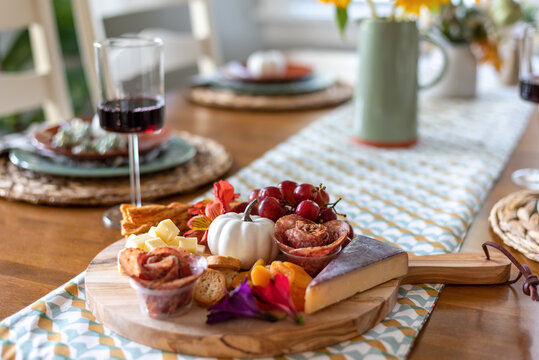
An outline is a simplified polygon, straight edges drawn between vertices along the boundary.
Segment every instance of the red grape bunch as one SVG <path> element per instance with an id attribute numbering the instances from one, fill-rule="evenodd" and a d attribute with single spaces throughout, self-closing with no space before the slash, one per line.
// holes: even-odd
<path id="1" fill-rule="evenodd" d="M 271 186 L 253 190 L 249 196 L 249 202 L 258 199 L 258 214 L 274 221 L 285 215 L 294 213 L 300 216 L 319 223 L 326 222 L 337 219 L 337 214 L 334 207 L 341 199 L 330 204 L 330 199 L 325 187 L 321 184 L 317 187 L 311 184 L 298 184 L 290 180 L 286 180 L 279 183 L 277 187 Z"/>

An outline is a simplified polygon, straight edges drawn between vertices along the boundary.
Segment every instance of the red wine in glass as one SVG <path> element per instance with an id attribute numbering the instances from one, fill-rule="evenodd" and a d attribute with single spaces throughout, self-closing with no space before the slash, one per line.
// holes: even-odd
<path id="1" fill-rule="evenodd" d="M 161 39 L 141 37 L 126 37 L 124 38 L 112 38 L 94 43 L 96 59 L 96 67 L 99 83 L 101 101 L 97 108 L 100 120 L 100 127 L 108 131 L 124 133 L 128 133 L 129 172 L 131 195 L 131 204 L 141 206 L 142 192 L 140 178 L 140 165 L 138 139 L 138 133 L 153 132 L 163 127 L 164 119 L 164 96 L 163 43 Z M 103 218 L 105 224 L 119 226 L 122 217 L 118 206 L 106 211 Z"/>
<path id="2" fill-rule="evenodd" d="M 108 100 L 100 104 L 98 107 L 100 122 L 100 126 L 107 131 L 127 133 L 153 132 L 163 127 L 164 119 L 164 100 L 153 98 L 121 98 L 123 99 Z"/>
<path id="3" fill-rule="evenodd" d="M 520 95 L 522 99 L 534 102 L 539 104 L 539 76 L 533 76 L 525 78 L 520 80 Z"/>
<path id="4" fill-rule="evenodd" d="M 537 65 L 537 47 L 539 36 L 538 30 L 528 26 L 523 27 L 522 36 L 519 42 L 519 61 L 520 95 L 522 99 L 539 104 L 539 77 Z M 539 189 L 539 168 L 525 168 L 514 171 L 512 175 L 513 182 L 521 186 L 531 189 Z"/>

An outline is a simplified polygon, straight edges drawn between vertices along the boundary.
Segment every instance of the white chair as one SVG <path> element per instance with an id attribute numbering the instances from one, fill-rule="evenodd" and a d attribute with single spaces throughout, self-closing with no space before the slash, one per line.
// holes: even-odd
<path id="1" fill-rule="evenodd" d="M 46 120 L 53 123 L 72 118 L 73 114 L 67 87 L 63 63 L 60 52 L 58 37 L 50 0 L 0 0 L 0 31 L 5 30 L 28 28 L 29 32 L 34 64 L 35 68 L 29 71 L 19 72 L 0 72 L 0 116 L 22 112 L 42 106 L 45 114 Z"/>
<path id="2" fill-rule="evenodd" d="M 162 38 L 164 43 L 165 72 L 197 64 L 200 74 L 208 74 L 215 71 L 218 61 L 218 51 L 216 42 L 213 36 L 211 14 L 208 0 L 72 0 L 75 22 L 83 64 L 88 82 L 90 86 L 94 105 L 97 105 L 99 91 L 99 87 L 95 68 L 93 42 L 105 39 L 106 35 L 103 21 L 108 18 L 158 9 L 164 9 L 180 5 L 188 5 L 191 21 L 191 34 L 175 32 L 167 29 L 155 28 L 143 30 L 139 35 Z"/>

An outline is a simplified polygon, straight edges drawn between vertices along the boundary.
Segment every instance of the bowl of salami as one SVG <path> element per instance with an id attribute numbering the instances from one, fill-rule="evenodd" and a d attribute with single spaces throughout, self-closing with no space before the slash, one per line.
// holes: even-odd
<path id="1" fill-rule="evenodd" d="M 303 267 L 311 276 L 315 276 L 319 272 L 332 260 L 336 257 L 349 241 L 349 236 L 351 232 L 350 226 L 347 222 L 339 220 L 333 220 L 320 224 L 295 214 L 280 217 L 275 224 L 275 231 L 274 240 L 277 244 L 287 260 Z"/>

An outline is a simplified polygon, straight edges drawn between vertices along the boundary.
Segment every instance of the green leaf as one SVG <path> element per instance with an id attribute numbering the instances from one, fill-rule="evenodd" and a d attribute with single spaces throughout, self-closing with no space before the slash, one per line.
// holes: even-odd
<path id="1" fill-rule="evenodd" d="M 345 32 L 347 24 L 348 18 L 347 8 L 337 7 L 336 8 L 336 13 L 335 11 L 336 19 L 337 23 L 342 40 L 343 39 L 345 38 Z"/>

